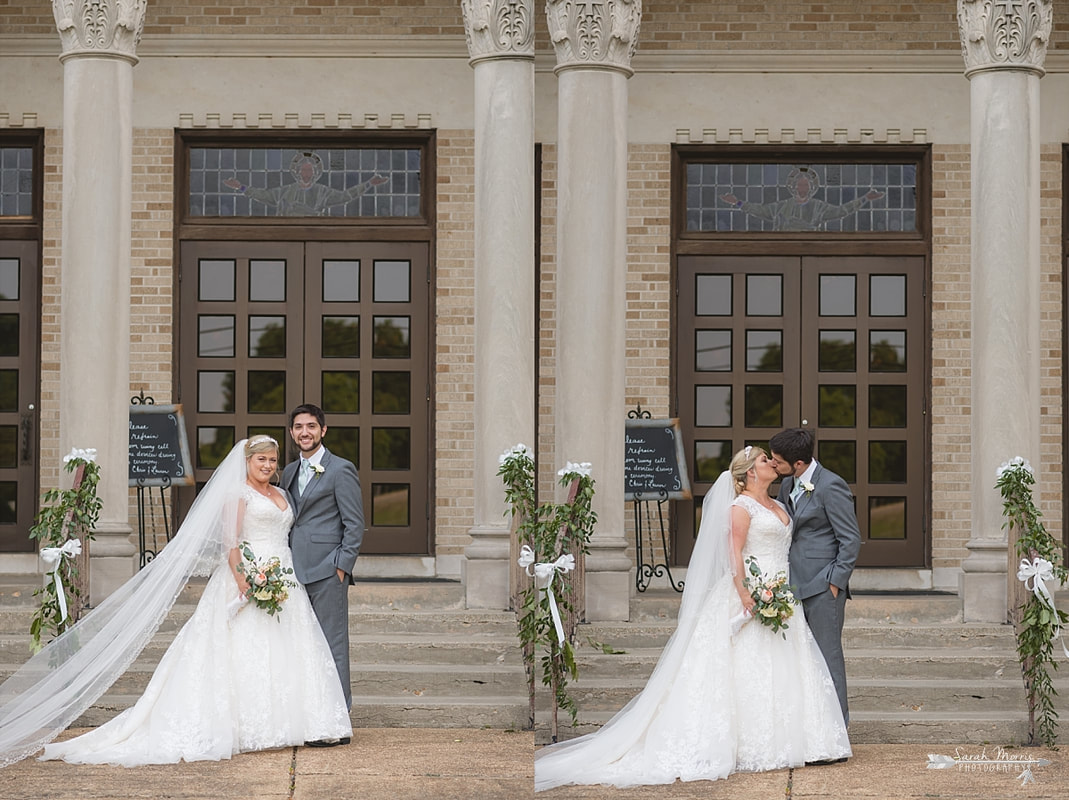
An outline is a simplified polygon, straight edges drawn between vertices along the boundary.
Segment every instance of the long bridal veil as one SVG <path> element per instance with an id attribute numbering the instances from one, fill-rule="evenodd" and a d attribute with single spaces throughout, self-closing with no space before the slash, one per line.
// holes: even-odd
<path id="1" fill-rule="evenodd" d="M 180 529 L 154 560 L 86 615 L 77 624 L 49 644 L 0 685 L 0 768 L 35 753 L 72 723 L 124 673 L 153 636 L 191 576 L 210 574 L 233 546 L 240 521 L 240 493 L 246 477 L 244 439 L 235 446 L 198 495 Z"/>
<path id="2" fill-rule="evenodd" d="M 622 758 L 645 734 L 680 671 L 708 592 L 720 578 L 731 571 L 730 542 L 730 508 L 736 494 L 730 472 L 724 471 L 705 496 L 699 532 L 688 568 L 676 629 L 666 645 L 645 688 L 598 731 L 575 739 L 543 748 L 535 756 L 535 790 L 539 791 L 576 782 L 584 782 L 582 776 Z"/>

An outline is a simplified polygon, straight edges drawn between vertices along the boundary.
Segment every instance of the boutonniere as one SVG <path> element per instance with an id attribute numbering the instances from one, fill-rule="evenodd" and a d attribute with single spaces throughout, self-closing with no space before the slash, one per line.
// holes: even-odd
<path id="1" fill-rule="evenodd" d="M 814 491 L 815 487 L 812 483 L 804 481 L 800 481 L 800 484 L 805 494 L 808 495 Z"/>
<path id="2" fill-rule="evenodd" d="M 320 464 L 311 464 L 310 467 L 317 477 L 321 475 L 325 472 L 325 468 Z"/>

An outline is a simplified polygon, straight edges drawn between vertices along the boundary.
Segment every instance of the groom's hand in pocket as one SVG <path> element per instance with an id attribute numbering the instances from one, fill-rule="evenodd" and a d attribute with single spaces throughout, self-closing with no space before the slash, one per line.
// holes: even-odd
<path id="1" fill-rule="evenodd" d="M 338 567 L 336 570 L 338 578 L 340 582 L 345 582 L 346 572 Z"/>

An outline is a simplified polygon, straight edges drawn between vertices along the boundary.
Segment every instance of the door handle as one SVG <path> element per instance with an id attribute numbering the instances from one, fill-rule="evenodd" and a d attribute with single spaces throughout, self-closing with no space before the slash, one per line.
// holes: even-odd
<path id="1" fill-rule="evenodd" d="M 34 421 L 33 406 L 31 403 L 29 411 L 21 413 L 19 426 L 20 434 L 20 439 L 19 456 L 20 466 L 33 466 L 33 425 Z"/>

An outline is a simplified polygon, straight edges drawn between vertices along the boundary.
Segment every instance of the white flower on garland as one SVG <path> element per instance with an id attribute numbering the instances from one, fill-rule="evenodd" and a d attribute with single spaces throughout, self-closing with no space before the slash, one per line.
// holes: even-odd
<path id="1" fill-rule="evenodd" d="M 499 466 L 503 466 L 509 459 L 517 457 L 530 457 L 530 451 L 524 444 L 518 443 L 508 450 L 507 450 L 499 456 Z"/>
<path id="2" fill-rule="evenodd" d="M 1024 458 L 1017 456 L 1002 464 L 996 471 L 996 479 L 1001 479 L 1007 471 L 1016 470 L 1022 470 L 1033 476 L 1034 472 L 1029 462 Z"/>
<path id="3" fill-rule="evenodd" d="M 590 477 L 593 465 L 589 462 L 583 462 L 579 463 L 567 462 L 565 466 L 558 473 L 558 477 L 564 477 L 571 474 L 575 474 L 581 477 Z"/>
<path id="4" fill-rule="evenodd" d="M 94 448 L 84 449 L 72 448 L 71 452 L 63 458 L 63 463 L 66 464 L 75 459 L 81 459 L 88 462 L 96 462 L 97 450 Z"/>

